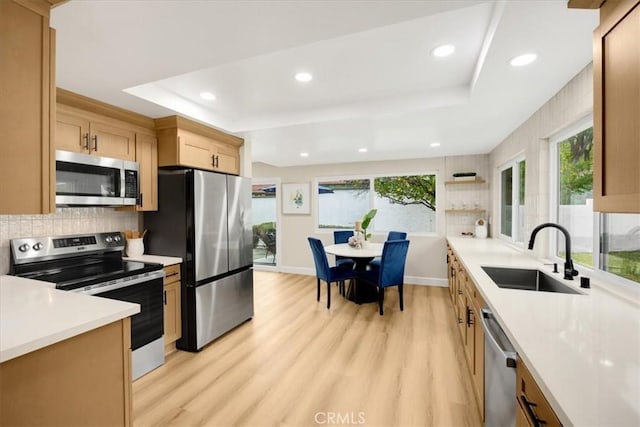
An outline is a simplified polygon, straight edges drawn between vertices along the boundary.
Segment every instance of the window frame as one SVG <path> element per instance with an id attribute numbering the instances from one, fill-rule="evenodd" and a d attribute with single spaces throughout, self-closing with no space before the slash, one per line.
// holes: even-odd
<path id="1" fill-rule="evenodd" d="M 316 177 L 313 181 L 312 191 L 314 194 L 315 201 L 313 209 L 315 233 L 331 233 L 338 229 L 328 228 L 320 228 L 319 223 L 319 196 L 318 187 L 321 181 L 330 180 L 370 180 L 369 209 L 375 208 L 374 204 L 375 198 L 374 179 L 382 177 L 394 177 L 424 175 L 434 175 L 436 182 L 436 208 L 434 218 L 434 231 L 411 232 L 410 234 L 416 236 L 438 236 L 440 223 L 439 218 L 441 211 L 442 193 L 444 190 L 441 186 L 440 172 L 436 170 L 435 171 L 427 170 L 429 171 L 413 172 L 366 174 L 343 175 Z M 374 229 L 370 231 L 373 236 L 386 236 L 389 230 L 378 230 Z M 375 224 L 375 217 L 372 223 Z"/>
<path id="2" fill-rule="evenodd" d="M 613 284 L 616 289 L 633 292 L 640 295 L 640 284 L 602 269 L 602 260 L 600 255 L 602 250 L 602 241 L 601 234 L 604 229 L 605 213 L 593 211 L 592 267 L 574 263 L 576 269 L 583 275 L 589 275 L 597 280 Z M 559 173 L 558 144 L 575 135 L 593 126 L 593 119 L 591 114 L 582 118 L 548 138 L 549 148 L 549 169 L 550 173 L 549 188 L 549 217 L 552 222 L 558 223 L 559 201 Z M 563 263 L 565 259 L 557 255 L 558 241 L 558 233 L 552 233 L 549 239 L 548 258 L 554 262 Z"/>
<path id="3" fill-rule="evenodd" d="M 523 236 L 520 236 L 519 228 L 519 207 L 521 203 L 526 207 L 525 203 L 527 190 L 526 187 L 526 157 L 523 152 L 519 154 L 504 163 L 497 168 L 498 175 L 497 180 L 499 184 L 498 220 L 497 225 L 499 238 L 518 246 L 524 247 L 525 242 L 526 230 Z M 503 196 L 502 173 L 511 167 L 512 170 L 512 201 L 511 224 L 511 236 L 502 233 L 502 202 Z M 520 163 L 525 161 L 525 183 L 524 200 L 520 201 Z M 523 239 L 520 241 L 520 237 Z"/>

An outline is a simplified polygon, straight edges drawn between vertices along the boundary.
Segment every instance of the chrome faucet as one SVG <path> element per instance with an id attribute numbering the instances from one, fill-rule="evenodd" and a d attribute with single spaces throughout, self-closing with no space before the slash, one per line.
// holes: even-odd
<path id="1" fill-rule="evenodd" d="M 561 231 L 564 235 L 565 241 L 565 253 L 566 259 L 564 265 L 564 279 L 573 280 L 573 276 L 578 276 L 578 271 L 574 269 L 573 262 L 571 258 L 571 244 L 570 237 L 569 233 L 566 228 L 554 223 L 543 223 L 534 228 L 531 235 L 528 246 L 528 250 L 532 250 L 534 245 L 536 234 L 542 229 L 547 227 L 551 227 L 556 228 Z"/>

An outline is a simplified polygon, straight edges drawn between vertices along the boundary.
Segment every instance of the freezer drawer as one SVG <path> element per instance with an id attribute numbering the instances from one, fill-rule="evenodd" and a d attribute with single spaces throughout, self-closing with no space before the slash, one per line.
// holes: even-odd
<path id="1" fill-rule="evenodd" d="M 196 346 L 198 350 L 216 338 L 222 335 L 253 316 L 253 269 L 247 269 L 207 284 L 198 286 L 195 291 Z"/>

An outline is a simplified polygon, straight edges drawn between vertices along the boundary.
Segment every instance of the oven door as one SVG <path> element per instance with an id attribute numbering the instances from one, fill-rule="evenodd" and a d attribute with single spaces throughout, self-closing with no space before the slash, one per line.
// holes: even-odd
<path id="1" fill-rule="evenodd" d="M 115 159 L 56 150 L 56 205 L 123 205 L 124 180 L 123 165 L 123 160 Z"/>
<path id="2" fill-rule="evenodd" d="M 96 296 L 140 304 L 140 312 L 131 317 L 131 332 L 132 350 L 135 350 L 163 336 L 164 321 L 163 316 L 163 274 L 160 270 L 161 275 L 159 277 L 138 283 L 103 292 L 95 293 Z"/>

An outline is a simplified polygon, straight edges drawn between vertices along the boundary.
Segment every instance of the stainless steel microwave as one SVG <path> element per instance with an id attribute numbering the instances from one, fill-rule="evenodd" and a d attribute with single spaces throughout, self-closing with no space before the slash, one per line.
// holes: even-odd
<path id="1" fill-rule="evenodd" d="M 139 164 L 135 162 L 79 153 L 56 150 L 56 206 L 120 206 L 137 204 L 139 191 L 138 186 Z"/>

